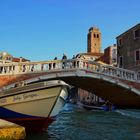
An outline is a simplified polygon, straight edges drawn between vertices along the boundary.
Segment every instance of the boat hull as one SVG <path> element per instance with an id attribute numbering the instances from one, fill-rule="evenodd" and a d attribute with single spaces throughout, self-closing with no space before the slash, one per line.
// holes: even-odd
<path id="1" fill-rule="evenodd" d="M 20 91 L 20 88 L 12 93 L 10 96 L 8 92 L 6 92 L 7 96 L 5 97 L 1 97 L 0 102 L 0 118 L 13 122 L 26 127 L 26 130 L 31 131 L 41 131 L 46 128 L 54 121 L 56 116 L 59 112 L 63 106 L 68 95 L 67 90 L 67 85 L 62 83 L 60 84 L 55 81 L 55 84 L 53 85 L 51 80 L 51 85 L 49 85 L 49 82 L 42 82 L 43 86 L 39 86 L 39 87 L 34 89 L 34 87 L 36 87 L 38 83 L 34 86 L 32 84 Z"/>

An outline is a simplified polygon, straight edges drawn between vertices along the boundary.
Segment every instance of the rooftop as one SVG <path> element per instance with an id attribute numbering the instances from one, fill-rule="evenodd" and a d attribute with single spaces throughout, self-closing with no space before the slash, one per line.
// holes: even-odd
<path id="1" fill-rule="evenodd" d="M 131 30 L 132 30 L 138 27 L 139 25 L 140 27 L 140 23 L 137 24 L 123 33 L 116 37 L 116 39 L 125 34 Z"/>

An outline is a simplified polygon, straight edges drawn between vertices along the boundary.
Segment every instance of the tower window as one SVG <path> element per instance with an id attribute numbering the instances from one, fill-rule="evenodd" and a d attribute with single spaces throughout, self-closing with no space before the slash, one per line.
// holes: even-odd
<path id="1" fill-rule="evenodd" d="M 96 34 L 94 34 L 94 38 L 96 38 Z"/>
<path id="2" fill-rule="evenodd" d="M 97 34 L 97 38 L 99 38 L 99 34 Z"/>

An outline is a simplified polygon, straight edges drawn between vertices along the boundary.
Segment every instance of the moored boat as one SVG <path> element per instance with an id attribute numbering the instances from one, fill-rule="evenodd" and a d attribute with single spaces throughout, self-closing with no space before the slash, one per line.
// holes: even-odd
<path id="1" fill-rule="evenodd" d="M 68 86 L 65 82 L 58 80 L 53 80 L 49 81 L 34 81 L 30 82 L 26 81 L 27 82 L 22 82 L 22 84 L 17 86 L 17 84 L 13 84 L 0 91 L 0 118 L 16 123 L 25 127 L 27 131 L 40 131 L 48 127 L 48 125 L 52 123 L 55 119 L 56 116 L 59 112 L 64 104 L 66 99 L 68 95 L 68 91 L 67 90 Z"/>
<path id="2" fill-rule="evenodd" d="M 96 103 L 90 103 L 82 102 L 78 101 L 77 104 L 82 107 L 86 109 L 87 110 L 98 110 L 111 111 L 115 110 L 117 108 L 112 104 L 107 102 L 95 104 Z"/>

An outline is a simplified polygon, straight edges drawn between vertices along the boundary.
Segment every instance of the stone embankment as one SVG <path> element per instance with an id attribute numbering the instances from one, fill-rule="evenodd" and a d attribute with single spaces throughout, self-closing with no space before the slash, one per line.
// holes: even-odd
<path id="1" fill-rule="evenodd" d="M 26 135 L 25 128 L 16 124 L 10 122 L 0 119 L 0 140 L 2 139 L 5 140 L 14 140 L 25 139 Z"/>

